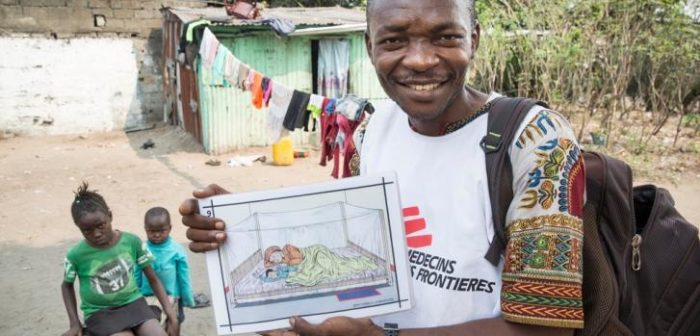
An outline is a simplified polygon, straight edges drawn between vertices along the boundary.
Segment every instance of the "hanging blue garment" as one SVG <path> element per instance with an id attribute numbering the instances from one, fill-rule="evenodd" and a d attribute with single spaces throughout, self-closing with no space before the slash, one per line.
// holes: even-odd
<path id="1" fill-rule="evenodd" d="M 324 39 L 319 41 L 318 68 L 317 76 L 318 94 L 331 98 L 340 98 L 347 94 L 348 90 L 349 52 L 349 41 L 338 39 Z"/>

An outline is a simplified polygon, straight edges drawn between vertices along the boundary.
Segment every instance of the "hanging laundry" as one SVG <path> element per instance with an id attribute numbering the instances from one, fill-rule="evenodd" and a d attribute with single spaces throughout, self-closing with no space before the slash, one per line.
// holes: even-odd
<path id="1" fill-rule="evenodd" d="M 245 81 L 244 86 L 244 90 L 248 91 L 252 91 L 252 87 L 255 76 L 255 75 L 257 72 L 257 71 L 251 68 Z"/>
<path id="2" fill-rule="evenodd" d="M 338 179 L 338 168 L 340 152 L 342 151 L 343 159 L 343 169 L 342 176 L 343 178 L 352 176 L 351 165 L 353 160 L 358 160 L 359 158 L 353 139 L 353 134 L 364 118 L 364 113 L 362 113 L 358 120 L 352 120 L 348 119 L 342 114 L 336 112 L 336 122 L 338 126 L 338 137 L 335 144 L 336 148 L 334 152 L 334 165 L 333 172 L 336 174 L 332 176 Z"/>
<path id="3" fill-rule="evenodd" d="M 321 136 L 321 153 L 320 166 L 326 166 L 327 161 L 333 160 L 333 153 L 335 141 L 337 137 L 338 127 L 335 121 L 336 117 L 334 113 L 322 113 L 320 118 Z M 324 103 L 325 107 L 331 101 L 327 99 Z"/>
<path id="4" fill-rule="evenodd" d="M 306 108 L 308 104 L 311 94 L 295 90 L 294 90 L 291 101 L 287 110 L 284 120 L 283 124 L 286 129 L 292 131 L 295 129 L 304 127 L 303 122 L 307 111 Z"/>
<path id="5" fill-rule="evenodd" d="M 282 136 L 284 130 L 283 123 L 293 96 L 293 91 L 285 86 L 274 81 L 270 81 L 270 89 L 271 93 L 270 98 L 266 124 L 268 133 L 268 136 L 271 143 L 276 143 Z"/>
<path id="6" fill-rule="evenodd" d="M 237 87 L 242 90 L 246 90 L 246 83 L 250 70 L 250 68 L 245 64 L 241 62 L 239 68 L 238 74 Z"/>
<path id="7" fill-rule="evenodd" d="M 287 19 L 280 18 L 276 17 L 267 17 L 260 22 L 263 24 L 271 25 L 270 26 L 277 35 L 281 37 L 285 37 L 289 34 L 295 31 L 296 26 L 293 22 Z"/>
<path id="8" fill-rule="evenodd" d="M 206 27 L 202 36 L 202 40 L 200 44 L 199 54 L 203 65 L 208 68 L 211 67 L 212 62 L 219 44 L 218 40 L 211 31 Z"/>
<path id="9" fill-rule="evenodd" d="M 314 119 L 319 119 L 321 114 L 321 111 L 323 107 L 323 102 L 325 97 L 316 94 L 312 94 L 309 101 L 307 108 L 311 113 Z"/>
<path id="10" fill-rule="evenodd" d="M 348 90 L 348 83 L 347 83 L 349 64 L 349 41 L 338 39 L 324 39 L 319 41 L 318 67 L 317 72 L 317 86 L 320 94 L 332 98 L 336 98 L 344 96 Z"/>
<path id="11" fill-rule="evenodd" d="M 226 56 L 224 64 L 224 68 L 223 75 L 225 81 L 227 85 L 225 86 L 237 86 L 238 74 L 239 69 L 240 65 L 240 61 L 231 53 L 229 52 Z"/>
<path id="12" fill-rule="evenodd" d="M 178 61 L 187 65 L 192 66 L 197 53 L 198 49 L 194 43 L 195 37 L 195 28 L 202 26 L 210 25 L 210 21 L 206 20 L 196 20 L 184 24 L 181 31 L 178 52 Z M 199 40 L 201 41 L 201 37 Z"/>
<path id="13" fill-rule="evenodd" d="M 202 44 L 201 42 L 199 53 L 205 67 L 210 68 L 213 62 L 219 47 L 219 41 L 209 29 L 205 28 L 202 38 Z"/>
<path id="14" fill-rule="evenodd" d="M 252 96 L 251 103 L 255 108 L 260 109 L 263 107 L 263 96 L 264 92 L 262 86 L 262 82 L 263 76 L 256 71 L 251 71 L 253 74 L 253 80 L 251 86 L 251 90 Z"/>
<path id="15" fill-rule="evenodd" d="M 269 77 L 264 76 L 262 80 L 263 100 L 264 105 L 267 106 L 269 105 L 269 101 L 271 96 L 272 89 L 271 80 Z"/>
<path id="16" fill-rule="evenodd" d="M 366 110 L 370 114 L 374 112 L 374 107 L 366 99 L 358 97 L 352 94 L 348 94 L 338 101 L 334 112 L 342 114 L 349 120 L 357 121 L 363 114 Z"/>
<path id="17" fill-rule="evenodd" d="M 367 125 L 364 121 L 366 116 L 364 112 L 367 111 L 368 115 L 374 111 L 373 107 L 366 100 L 355 97 L 346 97 L 342 100 L 337 101 L 337 105 L 335 99 L 324 99 L 323 104 L 323 112 L 320 117 L 321 123 L 321 156 L 320 165 L 325 167 L 328 161 L 333 160 L 333 168 L 330 174 L 337 179 L 339 176 L 346 177 L 356 175 L 359 170 L 359 154 L 355 145 L 355 140 L 354 136 L 358 127 L 363 127 Z M 341 156 L 343 160 L 342 165 L 342 173 L 340 172 L 341 166 Z M 345 112 L 339 110 L 343 108 Z M 350 114 L 350 118 L 346 115 Z"/>
<path id="18" fill-rule="evenodd" d="M 194 38 L 194 29 L 199 26 L 204 25 L 211 25 L 211 22 L 209 20 L 199 19 L 201 20 L 193 21 L 188 23 L 183 26 L 183 30 L 185 31 L 186 42 L 190 42 L 189 43 L 193 42 Z"/>
<path id="19" fill-rule="evenodd" d="M 218 86 L 224 85 L 224 73 L 225 59 L 227 54 L 231 54 L 228 48 L 223 45 L 219 45 L 213 62 L 211 66 L 211 80 L 210 84 Z"/>
<path id="20" fill-rule="evenodd" d="M 335 113 L 335 109 L 337 100 L 334 98 L 327 98 L 327 96 L 324 100 L 323 105 L 323 112 L 326 114 L 331 115 Z"/>
<path id="21" fill-rule="evenodd" d="M 302 125 L 303 129 L 305 132 L 309 132 L 309 124 L 311 123 L 313 126 L 311 131 L 315 131 L 316 129 L 316 122 L 314 118 L 312 118 L 312 113 L 308 108 L 308 104 L 307 107 L 303 114 L 303 117 L 301 125 Z"/>

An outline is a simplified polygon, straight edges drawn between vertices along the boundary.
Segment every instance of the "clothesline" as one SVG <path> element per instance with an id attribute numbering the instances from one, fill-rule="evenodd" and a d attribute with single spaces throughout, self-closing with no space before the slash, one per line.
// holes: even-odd
<path id="1" fill-rule="evenodd" d="M 266 128 L 270 142 L 276 142 L 288 132 L 297 129 L 308 131 L 309 124 L 313 123 L 314 130 L 317 123 L 321 125 L 322 158 L 320 164 L 325 166 L 327 160 L 333 159 L 334 165 L 332 176 L 338 177 L 338 167 L 341 154 L 345 157 L 342 177 L 350 176 L 350 160 L 356 153 L 353 137 L 354 130 L 364 120 L 365 112 L 372 113 L 374 108 L 367 100 L 348 93 L 341 98 L 327 97 L 290 88 L 267 76 L 243 62 L 218 40 L 208 27 L 205 26 L 198 51 L 201 64 L 200 78 L 204 85 L 218 85 L 237 88 L 251 93 L 251 105 L 257 109 L 267 108 Z"/>

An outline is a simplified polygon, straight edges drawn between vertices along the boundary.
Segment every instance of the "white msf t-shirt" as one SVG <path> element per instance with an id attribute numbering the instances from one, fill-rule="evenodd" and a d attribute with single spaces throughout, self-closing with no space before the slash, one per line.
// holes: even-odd
<path id="1" fill-rule="evenodd" d="M 487 114 L 478 117 L 456 131 L 442 136 L 432 137 L 419 134 L 411 129 L 407 115 L 394 101 L 378 106 L 369 123 L 361 147 L 361 175 L 391 171 L 397 172 L 404 219 L 415 306 L 412 310 L 375 318 L 375 323 L 381 326 L 384 322 L 398 323 L 400 328 L 419 328 L 451 325 L 477 319 L 490 318 L 500 315 L 501 265 L 495 267 L 484 258 L 494 234 L 485 164 L 485 155 L 479 144 L 487 130 Z M 524 120 L 528 120 L 543 108 L 535 107 Z M 489 100 L 499 96 L 493 93 Z"/>

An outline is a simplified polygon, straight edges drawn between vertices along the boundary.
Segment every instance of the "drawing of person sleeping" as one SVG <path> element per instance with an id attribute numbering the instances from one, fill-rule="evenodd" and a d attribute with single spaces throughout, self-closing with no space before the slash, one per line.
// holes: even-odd
<path id="1" fill-rule="evenodd" d="M 265 282 L 272 282 L 288 278 L 290 273 L 297 270 L 297 265 L 303 261 L 303 256 L 298 248 L 292 245 L 288 244 L 281 248 L 275 244 L 265 249 L 264 258 L 265 273 L 260 276 L 261 280 Z"/>
<path id="2" fill-rule="evenodd" d="M 330 282 L 345 278 L 351 275 L 371 270 L 377 267 L 376 263 L 368 257 L 362 256 L 348 257 L 340 256 L 324 245 L 318 244 L 300 248 L 287 243 L 283 248 L 273 245 L 265 249 L 265 263 L 266 273 L 264 281 L 274 281 L 285 278 L 286 283 L 310 287 L 323 282 Z"/>

